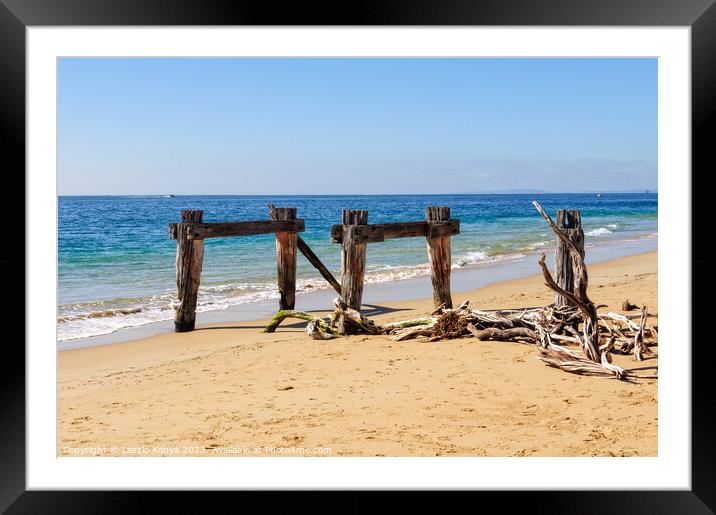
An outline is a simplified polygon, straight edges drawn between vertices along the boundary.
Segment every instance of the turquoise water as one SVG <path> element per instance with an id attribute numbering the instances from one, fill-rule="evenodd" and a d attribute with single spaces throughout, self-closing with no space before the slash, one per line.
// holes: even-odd
<path id="1" fill-rule="evenodd" d="M 268 219 L 267 204 L 298 208 L 298 217 L 305 219 L 306 231 L 301 235 L 337 278 L 340 273 L 340 246 L 330 243 L 329 227 L 341 220 L 342 209 L 368 209 L 370 224 L 424 219 L 426 205 L 450 205 L 453 217 L 461 220 L 461 233 L 452 240 L 453 268 L 483 266 L 518 259 L 527 254 L 553 249 L 554 236 L 530 202 L 536 198 L 550 215 L 558 209 L 581 209 L 587 245 L 657 236 L 657 194 L 590 194 L 327 196 L 75 196 L 59 198 L 58 257 L 59 293 L 58 320 L 58 340 L 63 341 L 114 332 L 119 329 L 172 318 L 176 294 L 175 275 L 175 242 L 168 238 L 167 224 L 178 221 L 181 209 L 203 209 L 205 222 Z M 277 297 L 274 235 L 206 240 L 198 312 Z M 368 245 L 366 282 L 387 282 L 428 274 L 425 240 L 418 238 L 409 238 Z M 299 293 L 329 287 L 314 268 L 300 255 L 297 272 Z"/>

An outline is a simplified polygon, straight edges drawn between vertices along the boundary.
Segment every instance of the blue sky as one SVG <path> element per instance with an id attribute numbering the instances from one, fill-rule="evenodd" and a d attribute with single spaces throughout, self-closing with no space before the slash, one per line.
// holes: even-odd
<path id="1" fill-rule="evenodd" d="M 657 59 L 206 59 L 104 59 L 62 58 L 58 66 L 58 194 L 304 194 L 469 193 L 507 190 L 596 191 L 657 190 Z"/>

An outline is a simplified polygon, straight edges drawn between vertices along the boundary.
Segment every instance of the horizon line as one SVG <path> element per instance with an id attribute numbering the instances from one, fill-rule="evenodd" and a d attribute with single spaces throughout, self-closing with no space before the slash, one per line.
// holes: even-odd
<path id="1" fill-rule="evenodd" d="M 542 195 L 575 194 L 654 194 L 659 194 L 657 189 L 644 189 L 635 190 L 617 190 L 609 191 L 601 190 L 579 191 L 498 191 L 447 193 L 356 193 L 352 194 L 338 193 L 313 194 L 305 193 L 285 193 L 281 194 L 261 193 L 193 193 L 189 194 L 153 193 L 114 194 L 108 193 L 82 193 L 58 194 L 57 197 L 90 196 L 121 197 L 163 197 L 167 198 L 176 197 L 201 196 L 228 196 L 285 197 L 289 196 L 296 197 L 317 197 L 336 196 L 340 197 L 363 196 L 435 196 L 458 195 L 523 195 L 538 194 Z"/>

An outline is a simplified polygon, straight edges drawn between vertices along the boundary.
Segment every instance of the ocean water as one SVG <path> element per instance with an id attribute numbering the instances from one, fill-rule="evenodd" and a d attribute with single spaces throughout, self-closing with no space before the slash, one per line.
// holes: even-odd
<path id="1" fill-rule="evenodd" d="M 555 237 L 530 202 L 536 198 L 553 217 L 557 209 L 580 209 L 587 246 L 657 237 L 657 195 L 653 193 L 633 194 L 607 194 L 597 194 L 321 196 L 71 196 L 58 198 L 58 342 L 110 333 L 125 328 L 173 318 L 176 301 L 175 263 L 176 243 L 168 238 L 168 224 L 179 220 L 181 209 L 204 209 L 204 222 L 268 219 L 267 204 L 298 208 L 298 217 L 305 219 L 306 229 L 301 236 L 340 281 L 340 245 L 330 243 L 329 226 L 340 222 L 342 209 L 368 209 L 370 223 L 423 220 L 426 205 L 450 205 L 453 218 L 460 219 L 461 233 L 452 239 L 453 268 L 485 267 L 522 258 L 529 254 L 554 251 Z M 273 234 L 248 237 L 206 239 L 202 277 L 197 312 L 203 312 L 277 297 L 275 247 Z M 405 238 L 368 245 L 366 281 L 370 283 L 390 282 L 429 274 L 425 239 Z M 299 254 L 297 272 L 297 293 L 330 288 L 313 267 Z"/>

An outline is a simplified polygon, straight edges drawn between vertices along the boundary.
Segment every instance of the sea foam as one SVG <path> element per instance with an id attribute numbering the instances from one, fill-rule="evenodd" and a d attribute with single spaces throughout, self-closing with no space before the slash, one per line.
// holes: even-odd
<path id="1" fill-rule="evenodd" d="M 592 237 L 604 236 L 608 234 L 611 234 L 612 232 L 611 230 L 605 227 L 600 227 L 602 228 L 595 229 L 585 233 L 586 236 L 594 236 Z"/>

